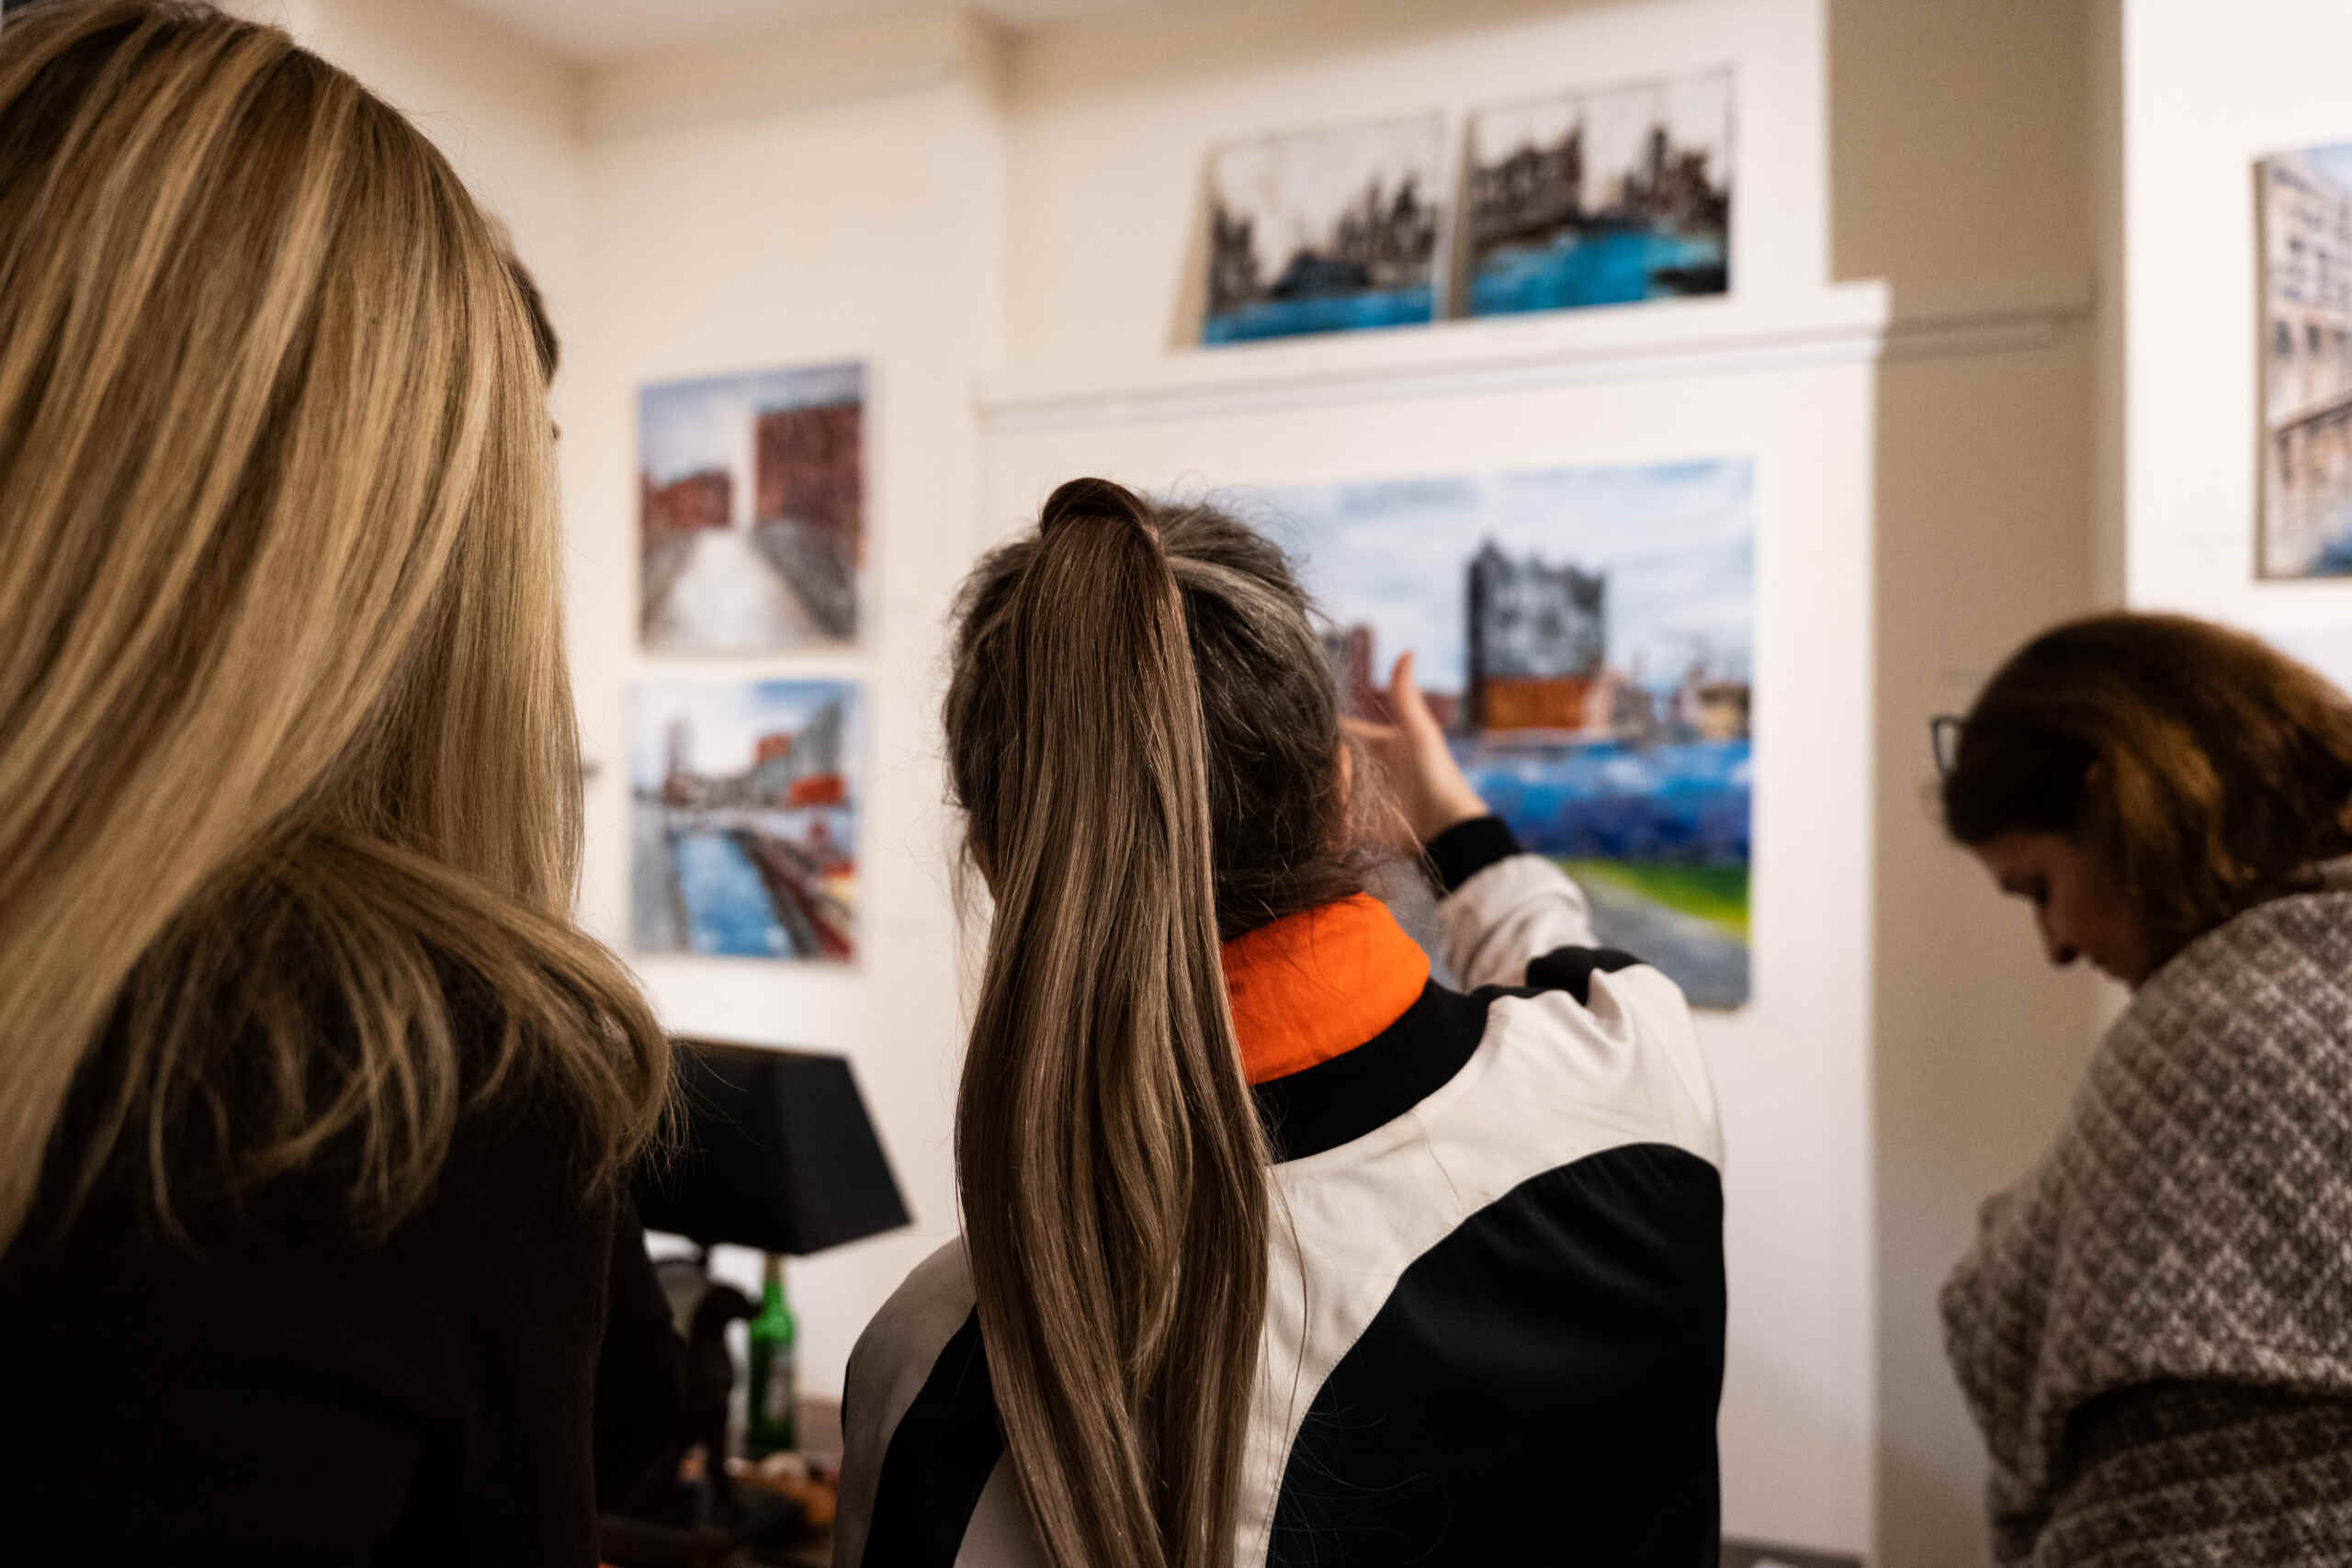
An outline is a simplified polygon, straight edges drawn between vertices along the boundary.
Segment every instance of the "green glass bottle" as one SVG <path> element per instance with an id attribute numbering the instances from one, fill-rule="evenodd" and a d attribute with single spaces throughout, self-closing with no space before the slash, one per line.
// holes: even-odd
<path id="1" fill-rule="evenodd" d="M 766 1256 L 761 1311 L 749 1324 L 749 1382 L 745 1444 L 750 1458 L 794 1449 L 796 1437 L 795 1322 L 784 1294 L 781 1260 L 773 1254 Z"/>

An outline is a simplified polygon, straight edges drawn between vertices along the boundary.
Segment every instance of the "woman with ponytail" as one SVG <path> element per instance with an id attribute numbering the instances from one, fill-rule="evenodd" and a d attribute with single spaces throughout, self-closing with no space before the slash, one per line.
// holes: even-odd
<path id="1" fill-rule="evenodd" d="M 168 0 L 64 0 L 13 14 L 0 33 L 0 1386 L 19 1434 L 0 1483 L 13 1541 L 70 1541 L 43 1562 L 594 1565 L 599 1475 L 617 1485 L 663 1441 L 668 1320 L 628 1216 L 624 1175 L 663 1114 L 668 1046 L 624 969 L 570 919 L 580 843 L 580 761 L 563 650 L 547 379 L 555 351 L 495 231 L 430 143 L 401 116 L 279 31 Z M 642 1397 L 638 1432 L 600 1421 L 624 1395 Z"/>
<path id="2" fill-rule="evenodd" d="M 1018 1564 L 1110 1568 L 1581 1561 L 1700 1568 L 1718 1551 L 1714 1423 L 1724 1327 L 1718 1142 L 1712 1094 L 1682 997 L 1658 972 L 1594 944 L 1583 896 L 1552 863 L 1523 853 L 1469 789 L 1401 661 L 1390 694 L 1396 725 L 1347 728 L 1310 606 L 1276 547 L 1213 509 L 1160 507 L 1099 479 L 1057 489 L 1034 533 L 989 555 L 965 587 L 945 722 L 951 775 L 995 912 L 959 1097 L 956 1154 L 966 1234 L 916 1270 L 866 1331 L 849 1367 L 840 1568 Z M 1363 888 L 1386 816 L 1438 879 L 1444 955 L 1467 994 L 1431 983 L 1429 961 Z"/>

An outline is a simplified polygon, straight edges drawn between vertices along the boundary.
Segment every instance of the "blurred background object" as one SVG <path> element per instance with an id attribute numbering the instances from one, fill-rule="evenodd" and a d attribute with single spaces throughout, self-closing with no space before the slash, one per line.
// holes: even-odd
<path id="1" fill-rule="evenodd" d="M 832 1516 L 830 1469 L 839 1457 L 838 1410 L 828 1401 L 810 1403 L 805 1422 L 794 1375 L 797 1330 L 784 1288 L 783 1256 L 806 1256 L 905 1225 L 910 1219 L 846 1060 L 837 1055 L 704 1040 L 678 1039 L 679 1148 L 639 1175 L 637 1200 L 647 1229 L 684 1238 L 693 1252 L 662 1258 L 655 1267 L 689 1352 L 684 1412 L 671 1458 L 632 1495 L 607 1501 L 604 1550 L 608 1560 L 629 1568 L 719 1561 L 734 1551 L 777 1562 L 820 1542 Z M 763 1299 L 758 1303 L 709 1273 L 710 1248 L 721 1245 L 751 1247 L 763 1254 Z M 743 1365 L 729 1348 L 729 1326 L 748 1323 Z"/>

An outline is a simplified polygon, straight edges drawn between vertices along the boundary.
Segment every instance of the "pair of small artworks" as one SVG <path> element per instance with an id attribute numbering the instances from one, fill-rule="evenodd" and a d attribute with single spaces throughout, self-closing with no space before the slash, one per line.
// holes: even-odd
<path id="1" fill-rule="evenodd" d="M 854 955 L 863 712 L 859 686 L 844 680 L 641 680 L 628 693 L 626 729 L 632 837 L 631 935 L 638 951 L 784 960 L 846 961 Z M 858 639 L 865 547 L 865 367 L 853 363 L 775 369 L 650 385 L 639 391 L 640 638 L 651 654 L 762 656 L 853 647 Z"/>
<path id="2" fill-rule="evenodd" d="M 1207 281 L 1201 341 L 1220 344 L 1306 333 L 1722 293 L 1729 289 L 1732 180 L 1732 73 L 1718 71 L 1482 109 L 1470 115 L 1457 182 L 1445 115 L 1433 113 L 1224 145 L 1211 154 Z"/>

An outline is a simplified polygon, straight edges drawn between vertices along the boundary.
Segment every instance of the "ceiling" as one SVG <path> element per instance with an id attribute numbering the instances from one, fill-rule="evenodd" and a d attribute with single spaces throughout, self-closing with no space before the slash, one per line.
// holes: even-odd
<path id="1" fill-rule="evenodd" d="M 964 5 L 956 0 L 456 0 L 457 4 L 578 63 L 594 64 L 654 52 L 666 52 L 776 33 L 797 24 L 825 28 L 888 17 L 968 10 L 1015 29 L 1078 19 L 1210 8 L 1215 0 L 975 0 Z"/>

